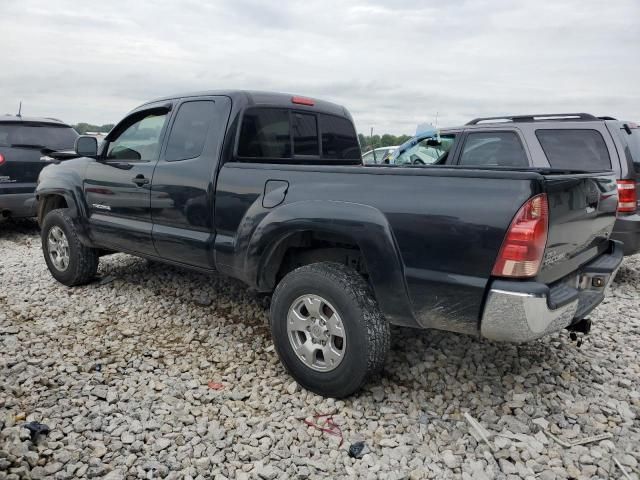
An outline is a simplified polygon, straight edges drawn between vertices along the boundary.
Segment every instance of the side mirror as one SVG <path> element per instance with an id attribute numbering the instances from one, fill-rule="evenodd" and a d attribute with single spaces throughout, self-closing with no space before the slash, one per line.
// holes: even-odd
<path id="1" fill-rule="evenodd" d="M 441 142 L 436 139 L 429 138 L 426 143 L 428 145 L 426 146 L 431 146 L 436 147 L 441 145 Z"/>
<path id="2" fill-rule="evenodd" d="M 98 143 L 97 142 L 97 138 L 85 135 L 77 137 L 75 144 L 75 152 L 80 156 L 89 157 L 93 157 L 97 156 Z"/>

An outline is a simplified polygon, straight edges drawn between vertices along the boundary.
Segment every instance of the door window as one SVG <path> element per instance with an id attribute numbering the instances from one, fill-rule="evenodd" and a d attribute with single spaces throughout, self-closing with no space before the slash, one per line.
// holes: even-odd
<path id="1" fill-rule="evenodd" d="M 128 127 L 117 137 L 109 143 L 106 158 L 108 160 L 145 161 L 156 160 L 160 145 L 161 135 L 167 116 L 166 112 L 162 114 L 150 114 L 132 124 Z"/>
<path id="2" fill-rule="evenodd" d="M 209 129 L 215 116 L 215 104 L 211 101 L 193 101 L 182 104 L 178 112 L 174 122 L 168 139 L 165 157 L 166 161 L 176 161 L 190 159 L 199 157 L 202 153 Z"/>
<path id="3" fill-rule="evenodd" d="M 459 162 L 462 165 L 489 166 L 500 166 L 529 167 L 528 159 L 522 144 L 517 134 L 514 132 L 502 131 L 504 132 L 485 132 L 469 133 L 466 138 Z"/>

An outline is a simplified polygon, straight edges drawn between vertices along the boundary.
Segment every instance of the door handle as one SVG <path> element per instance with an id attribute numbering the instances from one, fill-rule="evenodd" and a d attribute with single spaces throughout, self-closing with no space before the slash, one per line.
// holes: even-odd
<path id="1" fill-rule="evenodd" d="M 137 176 L 132 179 L 132 182 L 139 186 L 145 185 L 149 183 L 149 179 L 145 178 L 142 174 L 138 174 Z"/>

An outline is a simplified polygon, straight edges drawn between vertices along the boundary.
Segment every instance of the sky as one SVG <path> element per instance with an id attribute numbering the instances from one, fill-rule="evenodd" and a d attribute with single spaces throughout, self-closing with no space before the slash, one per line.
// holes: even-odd
<path id="1" fill-rule="evenodd" d="M 58 117 L 69 123 L 113 124 L 138 105 L 153 98 L 184 92 L 217 89 L 271 90 L 305 95 L 344 104 L 352 113 L 359 132 L 414 134 L 417 124 L 430 122 L 442 127 L 459 125 L 478 116 L 535 113 L 586 112 L 640 122 L 640 0 L 450 0 L 446 1 L 414 0 L 381 1 L 341 0 L 262 1 L 254 0 L 111 0 L 107 1 L 27 0 L 0 0 L 0 114 L 16 113 L 19 100 L 23 101 L 23 115 Z"/>

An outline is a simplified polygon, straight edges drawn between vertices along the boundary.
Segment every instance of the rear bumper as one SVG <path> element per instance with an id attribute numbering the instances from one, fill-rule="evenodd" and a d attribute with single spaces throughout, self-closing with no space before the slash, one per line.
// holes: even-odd
<path id="1" fill-rule="evenodd" d="M 579 271 L 551 285 L 534 282 L 523 282 L 504 280 L 494 280 L 486 300 L 481 322 L 481 335 L 489 340 L 516 342 L 527 342 L 566 327 L 582 319 L 604 299 L 606 289 L 614 278 L 623 258 L 622 244 L 612 241 L 609 251 L 581 267 Z"/>
<path id="2" fill-rule="evenodd" d="M 632 255 L 640 252 L 640 214 L 637 213 L 632 215 L 620 216 L 616 221 L 611 238 L 623 242 L 623 247 L 624 255 Z"/>
<path id="3" fill-rule="evenodd" d="M 34 193 L 3 194 L 0 189 L 0 216 L 7 217 L 31 217 L 36 216 L 37 210 L 37 201 Z"/>

